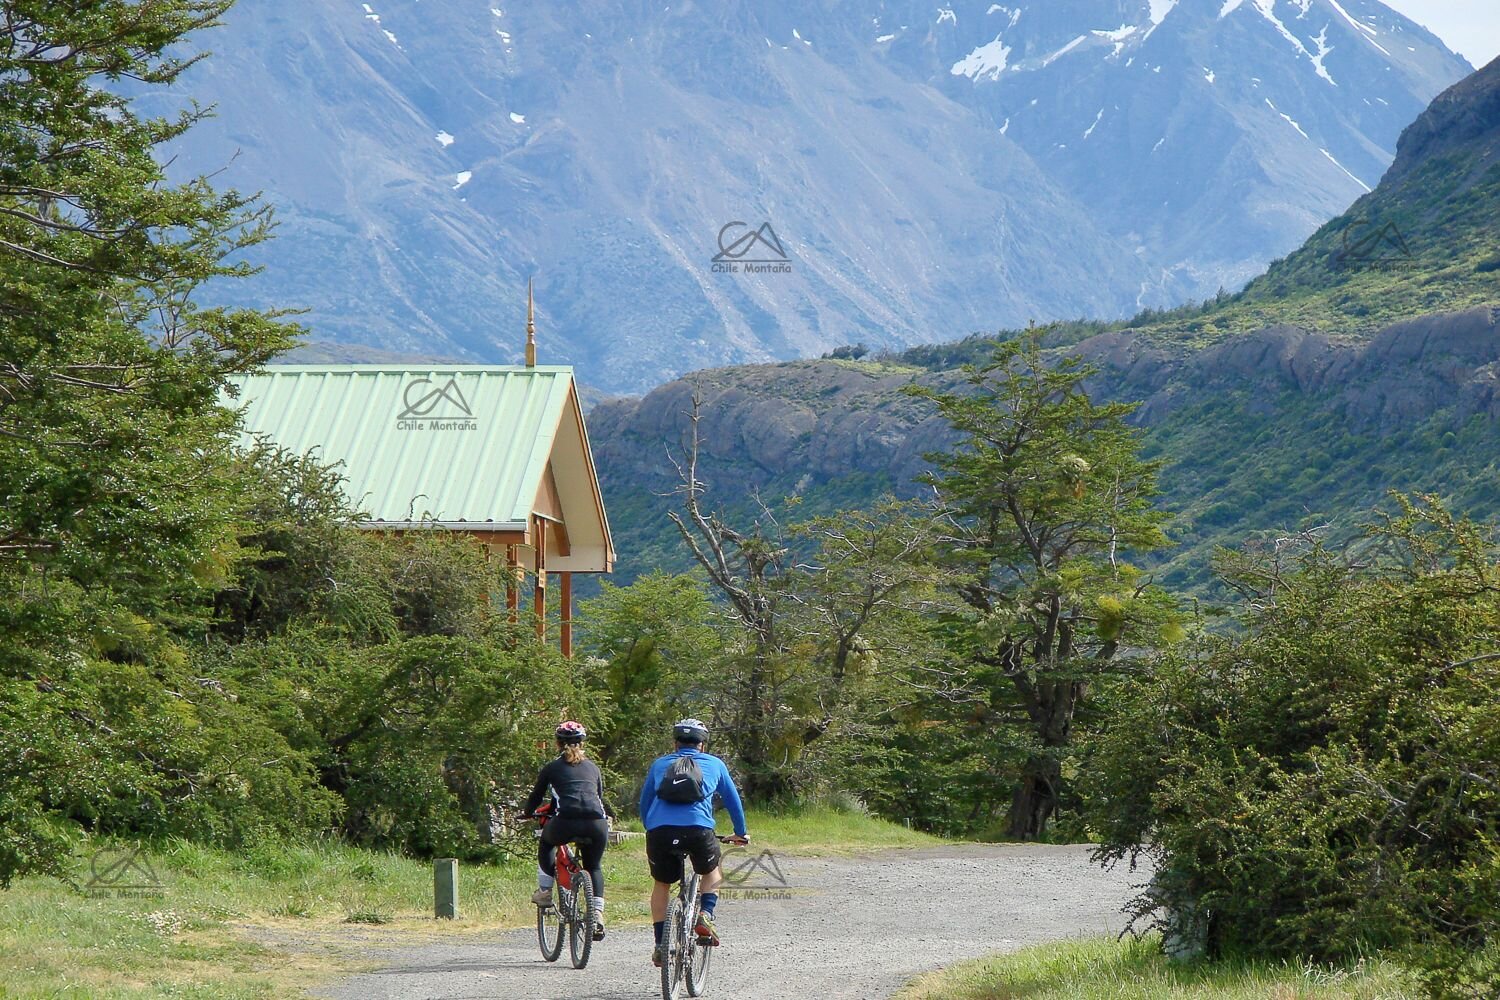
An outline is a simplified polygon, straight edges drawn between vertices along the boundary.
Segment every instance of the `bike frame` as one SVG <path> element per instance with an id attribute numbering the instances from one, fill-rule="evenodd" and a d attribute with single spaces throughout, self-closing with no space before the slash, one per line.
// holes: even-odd
<path id="1" fill-rule="evenodd" d="M 573 891 L 573 875 L 581 870 L 581 865 L 573 856 L 567 844 L 557 846 L 555 856 L 555 865 L 557 881 L 565 890 Z"/>
<path id="2" fill-rule="evenodd" d="M 700 996 L 703 989 L 708 970 L 709 945 L 698 943 L 694 929 L 698 915 L 701 878 L 685 857 L 683 877 L 675 887 L 679 905 L 677 925 L 665 928 L 665 940 L 667 947 L 662 973 L 664 997 L 675 997 L 679 987 L 686 978 L 689 996 Z M 701 978 L 695 981 L 688 967 L 692 964 L 694 952 L 705 949 L 702 967 L 697 974 Z M 737 838 L 718 836 L 718 840 L 723 844 L 738 843 Z"/>

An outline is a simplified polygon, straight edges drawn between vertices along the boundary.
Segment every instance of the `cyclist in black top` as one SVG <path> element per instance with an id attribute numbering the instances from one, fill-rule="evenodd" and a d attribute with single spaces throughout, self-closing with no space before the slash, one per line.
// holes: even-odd
<path id="1" fill-rule="evenodd" d="M 583 746 L 587 731 L 578 722 L 567 721 L 555 730 L 560 755 L 543 767 L 522 812 L 531 816 L 549 795 L 553 804 L 552 818 L 544 826 L 539 845 L 538 889 L 532 900 L 540 907 L 550 904 L 555 877 L 555 849 L 558 844 L 578 843 L 582 865 L 589 873 L 594 892 L 593 909 L 598 922 L 594 931 L 595 940 L 603 940 L 604 885 L 602 859 L 606 849 L 609 824 L 615 813 L 605 800 L 601 773 L 596 765 L 587 758 Z"/>

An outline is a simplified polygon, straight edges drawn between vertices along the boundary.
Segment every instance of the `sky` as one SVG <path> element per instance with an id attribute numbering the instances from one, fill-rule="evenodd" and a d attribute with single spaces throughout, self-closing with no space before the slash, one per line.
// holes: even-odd
<path id="1" fill-rule="evenodd" d="M 1451 49 L 1464 56 L 1476 68 L 1481 67 L 1500 55 L 1500 0 L 1382 0 L 1389 6 L 1432 31 Z"/>

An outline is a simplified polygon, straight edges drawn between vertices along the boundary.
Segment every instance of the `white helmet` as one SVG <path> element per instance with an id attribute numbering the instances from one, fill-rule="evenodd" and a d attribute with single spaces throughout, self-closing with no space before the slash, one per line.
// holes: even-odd
<path id="1" fill-rule="evenodd" d="M 686 718 L 673 725 L 673 735 L 675 740 L 680 743 L 691 744 L 701 744 L 707 742 L 709 735 L 706 724 L 695 718 Z"/>

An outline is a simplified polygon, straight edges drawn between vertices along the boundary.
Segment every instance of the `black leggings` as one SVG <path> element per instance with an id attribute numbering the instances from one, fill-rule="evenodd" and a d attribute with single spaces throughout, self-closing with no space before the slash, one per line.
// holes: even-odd
<path id="1" fill-rule="evenodd" d="M 579 845 L 579 860 L 590 876 L 594 896 L 604 898 L 604 882 L 602 870 L 602 860 L 607 844 L 608 824 L 605 818 L 590 819 L 558 817 L 547 822 L 543 829 L 540 841 L 538 858 L 541 869 L 550 876 L 556 877 L 555 850 L 557 845 L 584 840 Z"/>

